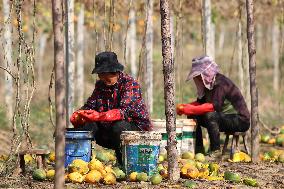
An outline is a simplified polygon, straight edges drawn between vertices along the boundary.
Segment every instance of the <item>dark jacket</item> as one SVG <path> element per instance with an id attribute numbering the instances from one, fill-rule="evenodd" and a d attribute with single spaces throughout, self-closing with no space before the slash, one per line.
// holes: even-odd
<path id="1" fill-rule="evenodd" d="M 208 102 L 213 103 L 214 108 L 216 112 L 222 112 L 226 114 L 238 114 L 240 119 L 246 123 L 250 123 L 250 114 L 245 101 L 239 89 L 230 79 L 223 75 L 219 73 L 216 76 L 215 80 L 215 84 L 212 90 L 210 90 L 206 89 L 205 94 L 202 98 L 197 100 L 202 103 Z"/>
<path id="2" fill-rule="evenodd" d="M 100 80 L 96 82 L 95 88 L 92 94 L 88 99 L 82 109 L 91 109 L 95 110 L 99 112 L 104 112 L 113 109 L 119 109 L 123 112 L 125 120 L 126 120 L 140 128 L 142 130 L 152 130 L 152 127 L 150 123 L 149 114 L 147 110 L 146 106 L 141 93 L 141 89 L 137 81 L 130 76 L 120 71 L 118 81 L 115 85 L 111 86 L 107 86 Z"/>

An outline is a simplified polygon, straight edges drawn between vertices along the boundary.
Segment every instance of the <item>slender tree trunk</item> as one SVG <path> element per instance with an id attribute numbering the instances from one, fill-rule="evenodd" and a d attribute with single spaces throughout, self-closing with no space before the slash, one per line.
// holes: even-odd
<path id="1" fill-rule="evenodd" d="M 247 105 L 250 110 L 251 108 L 251 102 L 250 85 L 250 79 L 249 66 L 250 68 L 249 61 L 249 56 L 247 51 L 245 50 L 248 49 L 244 47 L 244 44 L 243 46 L 243 63 L 245 66 L 245 70 L 246 86 L 246 90 L 245 92 Z M 247 46 L 247 39 L 245 45 Z"/>
<path id="2" fill-rule="evenodd" d="M 250 77 L 249 70 L 250 64 L 249 66 L 249 61 L 248 46 L 247 32 L 247 28 L 246 27 L 242 27 L 242 62 L 245 74 L 244 76 L 245 80 L 245 99 L 247 103 L 248 109 L 251 109 L 251 102 L 250 85 Z M 247 20 L 246 19 L 242 19 L 242 26 L 245 26 Z M 246 15 L 244 14 L 243 14 L 244 16 Z"/>
<path id="3" fill-rule="evenodd" d="M 80 106 L 83 105 L 84 101 L 84 34 L 85 30 L 84 25 L 84 3 L 82 3 L 81 6 L 80 12 L 78 17 L 77 34 L 77 76 L 77 87 L 78 103 L 76 103 Z"/>
<path id="4" fill-rule="evenodd" d="M 95 26 L 93 33 L 94 31 L 94 39 L 95 43 L 94 44 L 95 46 L 94 51 L 94 55 L 96 55 L 100 48 L 99 49 L 99 45 L 98 34 L 97 27 Z M 93 8 L 92 6 L 93 10 L 93 21 L 96 26 L 97 21 L 97 17 L 96 12 L 95 2 L 93 0 Z M 95 64 L 95 61 L 94 62 Z"/>
<path id="5" fill-rule="evenodd" d="M 212 36 L 213 38 L 212 29 L 211 12 L 211 0 L 203 0 L 203 32 L 204 40 L 205 50 L 205 54 L 214 58 L 214 52 L 213 41 Z"/>
<path id="6" fill-rule="evenodd" d="M 11 37 L 12 31 L 11 22 L 8 21 L 10 12 L 10 1 L 8 0 L 3 0 L 3 6 L 4 22 L 6 22 L 4 25 L 4 60 L 6 60 L 5 64 L 4 62 L 4 67 L 5 67 L 9 70 L 11 70 L 12 64 L 12 41 Z M 13 81 L 12 77 L 9 73 L 5 71 L 4 75 L 5 79 L 5 105 L 7 110 L 7 114 L 6 114 L 9 121 L 12 121 L 13 113 Z"/>
<path id="7" fill-rule="evenodd" d="M 146 8 L 147 12 L 146 19 L 147 20 L 146 27 L 146 39 L 145 43 L 146 49 L 145 54 L 146 52 L 146 66 L 145 77 L 147 89 L 146 94 L 146 98 L 148 106 L 148 108 L 151 114 L 153 111 L 153 22 L 152 18 L 153 12 L 153 0 L 147 0 Z"/>
<path id="8" fill-rule="evenodd" d="M 242 38 L 243 40 L 242 31 L 242 5 L 243 5 L 241 1 L 239 1 L 239 19 L 238 23 L 237 40 L 237 57 L 238 67 L 239 75 L 238 73 L 239 79 L 240 89 L 242 93 L 243 95 L 245 91 L 244 80 L 244 75 L 243 58 L 243 49 Z"/>
<path id="9" fill-rule="evenodd" d="M 237 75 L 239 76 L 239 80 L 241 92 L 244 94 L 243 92 L 245 91 L 244 86 L 244 71 L 242 63 L 242 57 L 243 59 L 242 50 L 242 24 L 240 20 L 238 24 L 237 41 L 237 46 L 238 44 L 237 53 L 238 70 L 239 74 Z"/>
<path id="10" fill-rule="evenodd" d="M 259 135 L 258 116 L 258 95 L 256 77 L 256 60 L 255 55 L 256 53 L 254 35 L 254 17 L 253 13 L 254 1 L 252 0 L 246 0 L 247 16 L 247 34 L 248 42 L 249 64 L 250 81 L 251 103 L 251 151 L 252 161 L 255 162 L 259 161 Z"/>
<path id="11" fill-rule="evenodd" d="M 174 55 L 174 60 L 176 67 L 177 73 L 180 73 L 178 74 L 176 76 L 177 82 L 177 86 L 178 92 L 175 94 L 178 94 L 178 101 L 179 103 L 182 102 L 183 96 L 183 89 L 181 85 L 182 81 L 184 78 L 184 77 L 181 73 L 182 73 L 183 65 L 183 39 L 184 39 L 182 34 L 183 32 L 183 5 L 183 0 L 179 0 L 179 7 L 176 18 L 175 27 L 175 47 L 176 49 Z"/>
<path id="12" fill-rule="evenodd" d="M 75 66 L 75 60 L 74 39 L 74 0 L 65 0 L 66 4 L 66 10 L 67 20 L 65 32 L 66 38 L 65 43 L 66 41 L 66 68 L 67 72 L 66 77 L 66 125 L 68 127 L 71 127 L 69 119 L 74 110 L 74 86 Z"/>
<path id="13" fill-rule="evenodd" d="M 134 78 L 136 78 L 137 74 L 136 54 L 136 20 L 135 11 L 135 7 L 133 4 L 133 8 L 132 6 L 129 13 L 129 32 L 128 34 L 129 38 L 128 51 L 130 58 L 131 73 Z"/>
<path id="14" fill-rule="evenodd" d="M 169 167 L 168 165 L 169 180 L 173 181 L 177 181 L 180 177 L 178 167 L 178 153 L 176 143 L 177 145 L 176 136 L 176 125 L 175 102 L 175 83 L 174 66 L 174 62 L 172 58 L 171 42 L 170 23 L 170 19 L 169 0 L 160 0 L 161 27 L 162 45 L 163 66 L 164 82 L 165 109 L 166 119 L 166 128 L 168 135 L 167 147 L 168 159 Z"/>
<path id="15" fill-rule="evenodd" d="M 256 36 L 257 34 L 256 39 L 256 48 L 259 52 L 261 50 L 263 45 L 262 44 L 263 36 L 262 29 L 262 25 L 260 24 L 256 24 Z"/>
<path id="16" fill-rule="evenodd" d="M 225 28 L 224 24 L 221 24 L 220 29 L 219 39 L 218 46 L 220 51 L 222 51 L 224 47 L 225 35 Z"/>
<path id="17" fill-rule="evenodd" d="M 38 70 L 38 77 L 39 83 L 42 83 L 43 68 L 44 60 L 44 55 L 46 48 L 45 50 L 47 39 L 47 35 L 46 33 L 42 33 L 40 37 L 39 46 L 39 58 L 37 66 L 38 64 L 37 72 Z"/>
<path id="18" fill-rule="evenodd" d="M 279 26 L 277 21 L 277 17 L 275 16 L 272 29 L 272 55 L 274 67 L 273 78 L 273 88 L 276 94 L 278 94 L 279 88 L 279 77 L 280 73 L 279 60 L 279 43 L 280 39 L 279 34 L 280 36 Z"/>
<path id="19" fill-rule="evenodd" d="M 175 38 L 174 23 L 174 15 L 173 11 L 171 11 L 170 16 L 170 25 L 171 41 L 171 47 L 173 59 L 174 61 L 175 53 Z"/>
<path id="20" fill-rule="evenodd" d="M 211 50 L 211 56 L 213 59 L 214 61 L 215 59 L 215 31 L 216 27 L 214 23 L 211 23 L 211 33 L 210 31 L 211 37 L 211 48 L 210 46 Z"/>
<path id="21" fill-rule="evenodd" d="M 56 119 L 55 145 L 56 160 L 55 169 L 55 175 L 54 188 L 59 189 L 64 188 L 64 182 L 65 184 L 64 176 L 65 146 L 65 139 L 64 135 L 65 131 L 65 118 L 66 118 L 64 105 L 65 103 L 64 96 L 65 98 L 64 65 L 64 46 L 63 23 L 63 12 L 61 4 L 61 1 L 57 0 L 52 0 L 53 27 L 54 39 L 54 57 L 55 79 L 55 97 Z"/>

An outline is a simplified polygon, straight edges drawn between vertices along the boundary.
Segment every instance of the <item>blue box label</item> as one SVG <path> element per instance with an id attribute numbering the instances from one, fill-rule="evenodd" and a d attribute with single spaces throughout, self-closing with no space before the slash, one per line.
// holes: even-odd
<path id="1" fill-rule="evenodd" d="M 144 172 L 150 175 L 154 174 L 156 171 L 157 162 L 159 153 L 159 146 L 149 145 L 129 145 L 122 147 L 124 148 L 123 152 L 124 152 L 123 156 L 124 158 L 125 170 L 128 175 L 132 172 Z"/>

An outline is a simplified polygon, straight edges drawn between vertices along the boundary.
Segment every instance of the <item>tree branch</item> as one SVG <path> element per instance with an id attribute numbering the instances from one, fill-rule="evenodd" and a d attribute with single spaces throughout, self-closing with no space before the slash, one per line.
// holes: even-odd
<path id="1" fill-rule="evenodd" d="M 10 74 L 13 79 L 16 80 L 15 76 L 14 76 L 10 70 L 7 69 L 9 68 L 5 68 L 1 66 L 0 65 L 0 69 L 1 69 L 5 71 L 9 74 Z"/>

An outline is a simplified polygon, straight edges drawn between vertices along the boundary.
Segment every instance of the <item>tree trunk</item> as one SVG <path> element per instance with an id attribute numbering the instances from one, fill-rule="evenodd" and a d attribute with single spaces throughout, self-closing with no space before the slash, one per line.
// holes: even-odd
<path id="1" fill-rule="evenodd" d="M 225 28 L 224 24 L 221 24 L 220 28 L 219 41 L 218 43 L 219 51 L 223 52 L 222 51 L 224 47 L 225 35 Z"/>
<path id="2" fill-rule="evenodd" d="M 43 32 L 40 36 L 39 47 L 39 57 L 37 65 L 38 65 L 37 71 L 38 75 L 38 79 L 39 83 L 42 83 L 43 70 L 44 60 L 44 55 L 46 48 L 45 50 L 48 35 L 47 34 Z"/>
<path id="3" fill-rule="evenodd" d="M 245 91 L 244 82 L 244 75 L 243 58 L 243 49 L 242 38 L 243 40 L 242 31 L 242 5 L 243 5 L 241 1 L 239 1 L 239 19 L 238 23 L 237 40 L 237 55 L 238 69 L 239 75 L 238 73 L 239 79 L 240 89 L 242 93 L 243 95 Z"/>
<path id="4" fill-rule="evenodd" d="M 64 97 L 65 97 L 64 66 L 64 43 L 63 26 L 63 22 L 62 20 L 63 16 L 63 12 L 61 2 L 57 0 L 53 0 L 52 3 L 53 25 L 54 39 L 54 57 L 55 79 L 55 97 L 56 119 L 55 145 L 56 160 L 55 169 L 56 170 L 55 175 L 54 188 L 57 189 L 64 188 L 65 178 L 64 180 L 65 169 L 64 171 L 65 151 L 65 139 L 64 135 L 65 131 L 65 118 L 66 118 L 64 106 L 65 102 Z"/>
<path id="5" fill-rule="evenodd" d="M 77 105 L 82 106 L 84 102 L 84 34 L 85 30 L 84 25 L 84 5 L 82 2 L 80 12 L 78 17 L 77 34 L 77 78 L 77 88 L 76 86 L 78 99 L 77 101 Z"/>
<path id="6" fill-rule="evenodd" d="M 129 15 L 129 35 L 128 53 L 130 57 L 131 73 L 131 74 L 135 79 L 137 75 L 136 55 L 136 20 L 135 11 L 135 7 L 133 4 L 133 7 L 131 7 Z"/>
<path id="7" fill-rule="evenodd" d="M 9 0 L 3 0 L 3 6 L 4 22 L 6 22 L 4 25 L 4 60 L 6 60 L 6 61 L 3 66 L 9 70 L 11 70 L 12 64 L 12 41 L 11 37 L 12 31 L 11 22 L 6 20 L 10 19 L 9 18 L 10 8 L 10 4 Z M 7 111 L 6 115 L 9 120 L 9 123 L 12 119 L 13 115 L 13 79 L 11 75 L 6 71 L 4 72 L 5 82 L 5 104 Z"/>
<path id="8" fill-rule="evenodd" d="M 254 20 L 253 11 L 254 1 L 252 0 L 246 0 L 247 16 L 247 36 L 248 42 L 249 64 L 250 83 L 251 103 L 251 151 L 252 161 L 254 162 L 258 162 L 259 160 L 259 135 L 258 116 L 258 95 L 256 77 L 256 60 L 255 55 L 256 53 L 254 35 Z"/>
<path id="9" fill-rule="evenodd" d="M 203 0 L 203 31 L 205 50 L 205 54 L 214 58 L 213 40 L 212 37 L 213 37 L 211 15 L 211 0 Z"/>
<path id="10" fill-rule="evenodd" d="M 175 120 L 176 122 L 175 105 L 175 88 L 174 63 L 172 57 L 171 44 L 170 21 L 170 15 L 169 4 L 168 0 L 160 0 L 161 27 L 162 45 L 163 66 L 164 82 L 164 90 L 165 104 L 166 124 L 166 128 L 168 135 L 167 147 L 168 159 L 169 167 L 168 165 L 169 181 L 176 181 L 179 179 L 178 156 L 176 136 L 176 125 Z"/>
<path id="11" fill-rule="evenodd" d="M 75 66 L 75 61 L 74 40 L 74 0 L 65 0 L 66 4 L 66 8 L 67 20 L 65 32 L 66 38 L 65 40 L 66 44 L 66 68 L 67 72 L 66 77 L 66 122 L 66 127 L 71 127 L 69 119 L 74 110 L 74 86 Z"/>
<path id="12" fill-rule="evenodd" d="M 174 59 L 175 55 L 175 38 L 174 23 L 174 15 L 173 11 L 171 11 L 170 16 L 170 27 L 171 39 L 171 43 L 172 57 L 173 55 L 172 59 L 175 61 Z"/>
<path id="13" fill-rule="evenodd" d="M 145 77 L 147 89 L 146 93 L 146 97 L 148 108 L 151 114 L 153 111 L 153 21 L 152 17 L 153 13 L 153 0 L 147 0 L 146 8 L 147 12 L 146 19 L 147 20 L 146 27 L 146 37 L 145 42 L 146 52 L 145 50 L 146 58 L 146 66 Z"/>
<path id="14" fill-rule="evenodd" d="M 211 37 L 211 48 L 210 46 L 211 50 L 211 56 L 213 59 L 214 61 L 215 59 L 215 31 L 216 27 L 214 23 L 211 23 L 211 33 L 210 31 Z"/>
<path id="15" fill-rule="evenodd" d="M 280 71 L 279 62 L 279 43 L 280 39 L 279 34 L 280 36 L 279 26 L 277 21 L 277 17 L 275 16 L 272 29 L 272 54 L 274 67 L 273 80 L 273 88 L 276 94 L 278 94 L 279 88 L 279 76 L 280 74 L 279 69 Z"/>
<path id="16" fill-rule="evenodd" d="M 263 29 L 261 24 L 256 24 L 256 36 L 257 34 L 256 39 L 256 48 L 258 51 L 262 50 L 262 45 L 263 47 L 262 43 L 263 37 L 262 29 Z"/>

